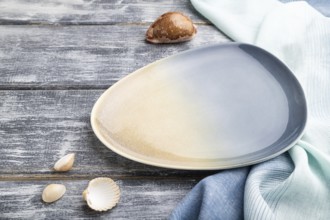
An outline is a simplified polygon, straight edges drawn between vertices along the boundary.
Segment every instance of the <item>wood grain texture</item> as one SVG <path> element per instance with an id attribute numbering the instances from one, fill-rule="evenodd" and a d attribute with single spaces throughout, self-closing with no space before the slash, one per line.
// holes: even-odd
<path id="1" fill-rule="evenodd" d="M 27 91 L 27 90 L 13 91 L 0 91 L 0 179 L 10 179 L 14 178 L 19 179 L 23 177 L 29 178 L 48 179 L 50 178 L 55 179 L 65 178 L 78 179 L 102 175 L 125 176 L 153 176 L 157 177 L 186 175 L 187 176 L 205 176 L 215 172 L 182 171 L 158 168 L 145 165 L 126 159 L 116 154 L 107 148 L 97 139 L 92 130 L 90 124 L 90 114 L 92 107 L 97 99 L 104 90 L 70 90 L 66 91 L 56 90 Z M 54 173 L 52 167 L 57 160 L 66 154 L 72 152 L 76 153 L 76 162 L 73 169 L 67 173 Z"/>
<path id="2" fill-rule="evenodd" d="M 149 178 L 136 180 L 126 180 L 114 179 L 119 186 L 121 191 L 121 197 L 119 202 L 116 207 L 106 212 L 97 212 L 90 209 L 82 198 L 82 193 L 88 184 L 88 180 L 50 181 L 32 181 L 14 182 L 8 181 L 0 182 L 0 219 L 96 219 L 166 219 L 175 206 L 196 183 L 196 179 L 172 180 L 168 180 L 164 179 L 160 180 Z M 48 204 L 42 202 L 41 197 L 42 192 L 45 186 L 52 183 L 60 183 L 65 185 L 67 190 L 65 194 L 61 199 L 54 203 Z"/>
<path id="3" fill-rule="evenodd" d="M 230 41 L 224 35 L 212 26 L 199 26 L 196 38 L 189 42 L 179 44 L 161 45 L 155 45 L 146 43 L 144 39 L 145 33 L 148 27 L 144 25 L 130 25 L 119 26 L 114 26 L 0 26 L 0 89 L 79 89 L 100 88 L 105 89 L 124 76 L 143 66 L 156 60 L 192 48 L 208 44 L 222 43 Z"/>
<path id="4" fill-rule="evenodd" d="M 194 22 L 201 23 L 205 23 L 208 21 L 197 13 L 191 4 L 189 0 L 162 1 L 138 0 L 90 0 L 86 1 L 82 0 L 45 0 L 41 2 L 37 0 L 0 0 L 0 24 L 64 24 L 68 25 L 83 24 L 107 24 L 130 23 L 149 23 L 154 21 L 157 17 L 166 12 L 173 11 L 179 11 L 184 13 L 190 17 Z"/>
<path id="5" fill-rule="evenodd" d="M 95 136 L 90 125 L 90 112 L 95 102 L 105 89 L 129 73 L 154 61 L 191 48 L 216 43 L 223 43 L 231 41 L 194 10 L 189 0 L 169 0 L 165 1 L 135 0 L 0 0 L 0 191 L 0 219 L 153 219 L 166 219 L 176 205 L 201 178 L 215 173 L 218 171 L 184 171 L 152 167 L 126 159 L 114 153 L 103 145 Z M 180 11 L 190 16 L 199 29 L 195 39 L 186 43 L 167 45 L 153 45 L 145 42 L 144 37 L 148 27 L 159 15 L 169 11 Z M 118 206 L 108 212 L 100 213 L 90 210 L 82 199 L 81 193 L 86 187 L 90 178 L 105 176 L 113 178 L 121 188 L 122 196 Z M 64 183 L 68 191 L 62 199 L 52 204 L 46 204 L 41 201 L 41 191 L 49 183 Z M 57 173 L 52 170 L 54 163 L 61 157 L 70 152 L 76 153 L 76 161 L 72 170 L 66 173 Z"/>

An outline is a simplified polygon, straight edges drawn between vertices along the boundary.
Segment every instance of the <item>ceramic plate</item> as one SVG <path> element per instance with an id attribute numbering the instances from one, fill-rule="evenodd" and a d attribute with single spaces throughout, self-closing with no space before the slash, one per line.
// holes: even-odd
<path id="1" fill-rule="evenodd" d="M 292 72 L 274 56 L 264 50 L 254 46 L 245 44 L 232 43 L 204 47 L 187 51 L 158 61 L 148 65 L 132 73 L 118 82 L 102 94 L 92 110 L 91 119 L 92 128 L 99 139 L 111 150 L 127 158 L 146 164 L 168 168 L 200 170 L 223 169 L 244 166 L 257 163 L 274 157 L 284 152 L 294 145 L 303 134 L 307 118 L 307 111 L 305 97 L 302 89 Z"/>

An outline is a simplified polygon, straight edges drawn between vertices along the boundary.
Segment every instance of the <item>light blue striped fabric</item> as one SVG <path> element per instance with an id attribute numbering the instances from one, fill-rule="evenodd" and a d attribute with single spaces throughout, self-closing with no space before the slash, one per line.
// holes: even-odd
<path id="1" fill-rule="evenodd" d="M 257 45 L 271 52 L 285 63 L 294 73 L 302 85 L 308 102 L 309 118 L 305 135 L 290 151 L 271 160 L 251 167 L 224 171 L 203 180 L 190 192 L 176 208 L 170 217 L 172 219 L 223 219 L 227 220 L 236 219 L 256 219 L 260 220 L 277 219 L 293 220 L 312 219 L 330 219 L 330 19 L 326 17 L 330 15 L 330 1 L 324 0 L 313 0 L 309 1 L 319 12 L 305 2 L 292 2 L 282 3 L 275 0 L 191 0 L 195 8 L 218 27 L 222 31 L 234 40 Z"/>

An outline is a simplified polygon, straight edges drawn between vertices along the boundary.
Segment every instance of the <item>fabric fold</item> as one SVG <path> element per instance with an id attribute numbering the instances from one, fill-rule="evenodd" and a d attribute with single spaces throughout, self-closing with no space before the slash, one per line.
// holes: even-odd
<path id="1" fill-rule="evenodd" d="M 191 0 L 192 5 L 204 16 L 209 20 L 217 27 L 232 39 L 235 41 L 246 43 L 251 43 L 255 39 L 257 35 L 257 31 L 263 20 L 266 15 L 274 8 L 278 7 L 281 3 L 275 0 L 260 1 L 260 0 L 241 1 L 225 0 L 213 1 L 215 0 Z"/>

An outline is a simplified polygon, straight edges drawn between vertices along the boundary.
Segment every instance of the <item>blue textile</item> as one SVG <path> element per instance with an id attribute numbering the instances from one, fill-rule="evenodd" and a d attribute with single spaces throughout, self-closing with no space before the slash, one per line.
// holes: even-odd
<path id="1" fill-rule="evenodd" d="M 172 215 L 172 219 L 181 219 L 185 220 L 202 219 L 225 219 L 223 220 L 232 219 L 243 219 L 243 209 L 244 187 L 247 176 L 249 172 L 249 167 L 237 169 L 227 170 L 208 177 L 199 182 L 181 203 Z"/>

